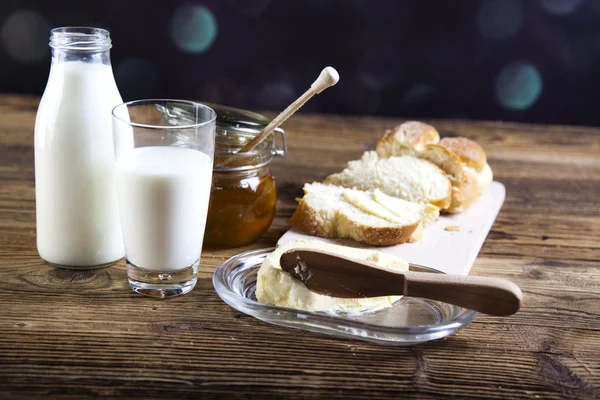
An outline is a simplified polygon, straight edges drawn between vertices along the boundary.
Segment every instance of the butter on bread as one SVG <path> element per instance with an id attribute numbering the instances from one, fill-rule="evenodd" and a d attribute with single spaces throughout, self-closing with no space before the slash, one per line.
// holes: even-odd
<path id="1" fill-rule="evenodd" d="M 259 302 L 266 304 L 309 311 L 322 311 L 333 312 L 340 311 L 349 312 L 372 311 L 388 307 L 394 304 L 402 296 L 388 296 L 372 298 L 344 299 L 330 297 L 312 292 L 302 283 L 280 268 L 279 259 L 284 252 L 295 248 L 318 249 L 368 262 L 381 267 L 401 271 L 407 271 L 409 267 L 407 263 L 398 257 L 372 250 L 353 248 L 325 243 L 320 241 L 310 240 L 302 240 L 284 244 L 280 246 L 264 260 L 257 274 L 256 291 L 256 297 Z"/>
<path id="2" fill-rule="evenodd" d="M 424 220 L 428 222 L 437 219 L 440 210 L 432 206 L 410 202 L 390 197 L 378 191 L 364 191 L 319 183 L 313 183 L 304 185 L 304 195 L 289 222 L 291 226 L 307 234 L 327 238 L 349 238 L 361 243 L 379 246 L 389 246 L 419 240 L 414 234 Z"/>

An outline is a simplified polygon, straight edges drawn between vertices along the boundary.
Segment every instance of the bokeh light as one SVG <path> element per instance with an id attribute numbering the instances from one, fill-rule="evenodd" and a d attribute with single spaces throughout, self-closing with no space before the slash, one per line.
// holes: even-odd
<path id="1" fill-rule="evenodd" d="M 496 79 L 495 86 L 495 93 L 498 100 L 503 107 L 513 110 L 525 110 L 531 107 L 537 100 L 542 93 L 543 85 L 541 74 L 536 67 L 528 63 L 519 62 L 508 64 L 502 68 Z"/>
<path id="2" fill-rule="evenodd" d="M 476 17 L 476 24 L 480 32 L 485 38 L 498 40 L 503 39 L 507 39 L 515 36 L 521 27 L 524 19 L 521 0 L 487 0 L 481 2 Z"/>
<path id="3" fill-rule="evenodd" d="M 215 18 L 210 10 L 204 6 L 188 4 L 177 8 L 169 21 L 169 30 L 171 38 L 177 47 L 184 52 L 195 53 L 202 53 L 208 50 L 214 42 L 217 36 L 217 23 Z"/>
<path id="4" fill-rule="evenodd" d="M 566 15 L 571 13 L 575 11 L 581 4 L 582 0 L 539 0 L 540 5 L 546 12 L 557 15 Z"/>
<path id="5" fill-rule="evenodd" d="M 17 61 L 26 63 L 40 61 L 49 53 L 49 47 L 50 25 L 41 14 L 28 10 L 18 10 L 11 14 L 3 21 L 0 35 L 4 46 L 12 58 Z"/>
<path id="6" fill-rule="evenodd" d="M 115 69 L 115 79 L 121 95 L 125 101 L 144 98 L 156 97 L 159 86 L 160 76 L 158 69 L 148 60 L 141 58 L 129 58 L 119 63 Z"/>

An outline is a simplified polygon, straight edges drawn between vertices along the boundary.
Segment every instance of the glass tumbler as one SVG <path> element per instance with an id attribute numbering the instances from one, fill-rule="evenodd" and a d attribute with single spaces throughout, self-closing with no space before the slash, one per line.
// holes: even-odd
<path id="1" fill-rule="evenodd" d="M 129 284 L 135 292 L 154 297 L 172 297 L 190 292 L 196 284 L 210 195 L 214 154 L 215 125 L 216 113 L 206 105 L 178 100 L 138 100 L 116 106 L 113 110 L 113 129 L 115 148 L 115 170 L 119 211 L 123 234 Z M 193 117 L 182 120 L 174 116 L 164 117 L 163 109 L 174 104 L 193 110 Z"/>

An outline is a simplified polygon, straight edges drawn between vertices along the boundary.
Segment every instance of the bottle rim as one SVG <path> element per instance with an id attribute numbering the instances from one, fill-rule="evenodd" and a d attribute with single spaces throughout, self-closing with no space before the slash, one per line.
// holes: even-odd
<path id="1" fill-rule="evenodd" d="M 77 26 L 75 27 L 60 27 L 52 29 L 49 44 L 51 48 L 58 49 L 81 50 L 88 51 L 102 51 L 110 49 L 112 45 L 109 31 L 101 28 Z"/>

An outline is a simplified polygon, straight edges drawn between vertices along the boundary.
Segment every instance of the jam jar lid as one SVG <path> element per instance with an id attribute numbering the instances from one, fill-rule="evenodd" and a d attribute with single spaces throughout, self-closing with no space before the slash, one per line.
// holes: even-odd
<path id="1" fill-rule="evenodd" d="M 265 127 L 271 122 L 269 118 L 261 114 L 246 110 L 212 103 L 203 103 L 213 109 L 217 115 L 216 122 L 215 141 L 214 170 L 236 170 L 256 168 L 269 163 L 273 156 L 282 156 L 286 154 L 285 131 L 278 127 L 254 149 L 248 152 L 239 153 L 240 149 L 249 142 Z M 190 118 L 189 110 L 167 107 L 163 112 L 165 118 L 176 120 Z M 275 136 L 279 136 L 279 140 L 276 140 Z"/>
<path id="2" fill-rule="evenodd" d="M 251 111 L 215 104 L 205 103 L 216 112 L 215 154 L 214 169 L 245 169 L 259 167 L 270 162 L 273 156 L 282 156 L 286 154 L 285 132 L 279 127 L 254 149 L 248 152 L 241 153 L 237 152 L 255 137 L 265 127 L 272 121 L 265 116 Z M 276 143 L 276 136 L 280 136 L 280 143 Z"/>

